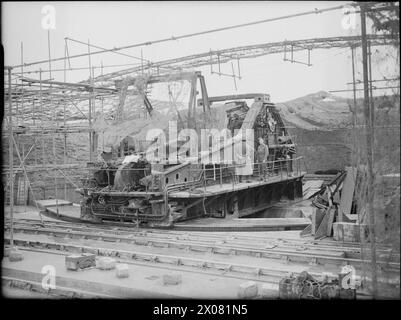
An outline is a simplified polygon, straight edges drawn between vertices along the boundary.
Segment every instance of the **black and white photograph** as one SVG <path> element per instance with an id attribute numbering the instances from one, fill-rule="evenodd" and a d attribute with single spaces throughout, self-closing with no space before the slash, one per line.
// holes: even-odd
<path id="1" fill-rule="evenodd" d="M 1 3 L 1 41 L 3 52 L 3 98 L 1 148 L 3 228 L 1 296 L 5 300 L 136 300 L 138 308 L 146 306 L 145 316 L 154 318 L 233 317 L 254 314 L 253 306 L 269 301 L 318 300 L 400 300 L 400 67 L 399 2 L 307 1 L 25 1 Z"/>

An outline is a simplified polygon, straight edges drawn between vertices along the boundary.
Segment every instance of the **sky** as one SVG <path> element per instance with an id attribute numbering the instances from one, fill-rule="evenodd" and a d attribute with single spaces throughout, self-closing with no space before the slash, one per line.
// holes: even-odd
<path id="1" fill-rule="evenodd" d="M 64 56 L 65 37 L 106 48 L 117 47 L 216 28 L 287 15 L 311 10 L 327 8 L 345 4 L 348 2 L 278 2 L 260 1 L 216 2 L 212 1 L 202 2 L 97 2 L 2 2 L 1 33 L 5 56 L 5 65 L 19 65 L 21 61 L 21 42 L 23 46 L 23 59 L 24 63 L 48 59 L 48 31 L 42 28 L 42 20 L 45 15 L 41 11 L 45 5 L 52 5 L 55 9 L 55 29 L 50 30 L 50 54 L 52 58 Z M 311 67 L 283 61 L 283 54 L 269 55 L 253 59 L 242 60 L 240 65 L 242 79 L 237 81 L 237 91 L 232 78 L 210 74 L 210 66 L 198 68 L 205 76 L 209 96 L 253 92 L 269 93 L 273 102 L 282 102 L 320 91 L 338 90 L 350 88 L 346 83 L 351 82 L 350 49 L 337 49 L 327 50 L 311 50 Z M 120 52 L 155 61 L 232 47 L 280 41 L 326 37 L 358 35 L 360 28 L 357 20 L 355 28 L 345 29 L 342 23 L 344 16 L 341 10 L 272 22 L 139 48 L 128 49 Z M 91 62 L 94 66 L 137 63 L 138 60 L 113 53 L 91 56 Z M 89 70 L 66 72 L 66 80 L 70 82 L 80 81 L 88 78 Z M 70 55 L 89 52 L 86 45 L 68 41 L 68 50 Z M 88 67 L 88 57 L 71 59 L 71 68 Z M 304 62 L 307 57 L 306 52 L 295 53 L 294 58 Z M 53 72 L 52 78 L 61 82 L 64 78 L 63 72 Z M 25 71 L 41 68 L 48 69 L 48 62 L 31 68 L 25 67 Z M 231 74 L 231 63 L 222 65 L 222 72 Z M 51 69 L 63 68 L 65 62 L 53 62 Z M 110 68 L 105 68 L 104 72 L 117 70 Z M 29 74 L 30 78 L 37 78 L 36 74 Z M 357 65 L 357 77 L 361 71 Z M 43 78 L 50 78 L 47 73 Z"/>

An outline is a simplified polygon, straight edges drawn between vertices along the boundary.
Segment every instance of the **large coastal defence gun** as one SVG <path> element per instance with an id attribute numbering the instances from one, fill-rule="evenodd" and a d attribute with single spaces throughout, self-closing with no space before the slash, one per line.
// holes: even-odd
<path id="1" fill-rule="evenodd" d="M 203 129 L 208 133 L 215 127 L 220 135 L 215 141 L 211 135 L 206 134 L 206 150 L 199 148 L 188 157 L 188 151 L 172 155 L 171 140 L 178 150 L 189 141 L 171 137 L 171 132 L 165 128 L 168 138 L 166 153 L 150 160 L 144 150 L 137 150 L 128 156 L 90 164 L 91 175 L 83 180 L 83 186 L 77 190 L 83 197 L 81 204 L 81 218 L 89 220 L 102 221 L 114 220 L 152 226 L 171 226 L 174 222 L 194 218 L 210 216 L 222 218 L 230 216 L 235 217 L 243 217 L 265 210 L 285 196 L 289 199 L 302 196 L 302 178 L 304 173 L 300 171 L 300 159 L 295 156 L 295 143 L 285 127 L 278 111 L 267 94 L 244 94 L 228 96 L 208 97 L 204 79 L 200 72 L 161 76 L 147 77 L 146 84 L 183 80 L 190 82 L 188 108 L 174 106 L 178 130 L 189 129 L 200 135 Z M 144 108 L 151 118 L 156 109 L 152 104 L 145 86 L 141 81 L 142 90 L 138 93 L 143 100 Z M 118 84 L 123 96 L 117 111 L 120 117 L 129 86 L 137 80 L 133 78 Z M 263 161 L 258 155 L 261 137 L 269 152 Z M 252 131 L 252 137 L 244 133 L 248 130 Z M 147 146 L 153 145 L 154 139 Z"/>

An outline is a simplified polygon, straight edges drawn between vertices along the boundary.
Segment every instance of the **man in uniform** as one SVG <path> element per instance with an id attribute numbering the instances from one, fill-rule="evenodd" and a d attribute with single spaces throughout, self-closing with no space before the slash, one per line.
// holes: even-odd
<path id="1" fill-rule="evenodd" d="M 267 145 L 265 143 L 263 138 L 261 136 L 259 139 L 259 145 L 257 149 L 257 157 L 260 175 L 261 174 L 264 179 L 267 172 L 266 171 L 267 161 L 269 154 L 269 149 Z"/>

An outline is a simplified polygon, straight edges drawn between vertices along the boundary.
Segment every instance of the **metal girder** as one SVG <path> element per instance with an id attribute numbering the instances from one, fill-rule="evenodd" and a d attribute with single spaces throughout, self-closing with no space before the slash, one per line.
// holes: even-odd
<path id="1" fill-rule="evenodd" d="M 67 87 L 77 88 L 83 90 L 92 92 L 93 90 L 102 91 L 113 92 L 113 94 L 116 90 L 111 88 L 101 87 L 95 87 L 90 84 L 71 83 L 65 82 L 54 81 L 46 80 L 39 80 L 27 78 L 21 78 L 22 81 L 30 83 L 38 83 L 54 85 L 62 86 L 63 87 L 59 89 L 64 89 Z"/>
<path id="2" fill-rule="evenodd" d="M 258 57 L 270 54 L 284 53 L 287 47 L 292 46 L 293 52 L 304 50 L 339 48 L 356 47 L 361 45 L 361 40 L 359 36 L 351 36 L 349 37 L 342 37 L 320 38 L 296 40 L 293 41 L 287 40 L 279 42 L 267 43 L 238 47 L 215 51 L 209 51 L 199 54 L 161 61 L 144 66 L 144 68 L 162 68 L 166 66 L 174 65 L 184 70 L 207 65 L 219 64 L 234 60 L 246 59 Z M 26 86 L 23 91 L 18 87 L 12 86 L 12 103 L 25 102 L 25 107 L 29 108 L 33 100 L 42 101 L 46 110 L 51 106 L 47 103 L 57 100 L 63 103 L 71 103 L 73 100 L 78 102 L 88 98 L 82 91 L 86 91 L 93 86 L 85 83 L 72 84 L 45 80 L 40 83 L 42 90 L 35 90 L 36 83 L 41 80 L 28 79 L 32 85 Z M 136 67 L 111 73 L 95 78 L 95 82 L 106 81 L 95 89 L 98 97 L 106 97 L 114 94 L 117 90 L 113 88 L 117 79 L 123 76 L 140 74 L 142 67 Z M 368 35 L 368 40 L 372 46 L 379 46 L 392 44 L 394 40 L 390 35 Z M 171 75 L 164 75 L 152 76 L 148 78 L 149 82 L 172 81 L 177 80 Z M 193 77 L 196 73 L 185 71 L 176 74 L 178 78 Z M 45 88 L 41 85 L 46 82 Z M 19 113 L 21 117 L 24 114 Z M 29 113 L 29 109 L 25 110 Z"/>
<path id="3" fill-rule="evenodd" d="M 342 48 L 361 45 L 361 40 L 360 36 L 348 36 L 344 37 L 318 38 L 296 40 L 288 40 L 277 42 L 230 48 L 216 51 L 208 51 L 200 54 L 196 54 L 178 58 L 156 62 L 144 67 L 149 68 L 172 66 L 178 66 L 184 69 L 198 67 L 213 64 L 224 63 L 234 59 L 244 59 L 253 58 L 270 54 L 280 53 L 284 52 L 286 45 L 293 45 L 294 51 L 320 49 Z M 94 81 L 105 81 L 140 71 L 142 67 L 135 67 L 123 70 L 96 77 Z M 368 38 L 372 46 L 386 45 L 391 44 L 394 40 L 390 35 L 369 35 Z"/>

